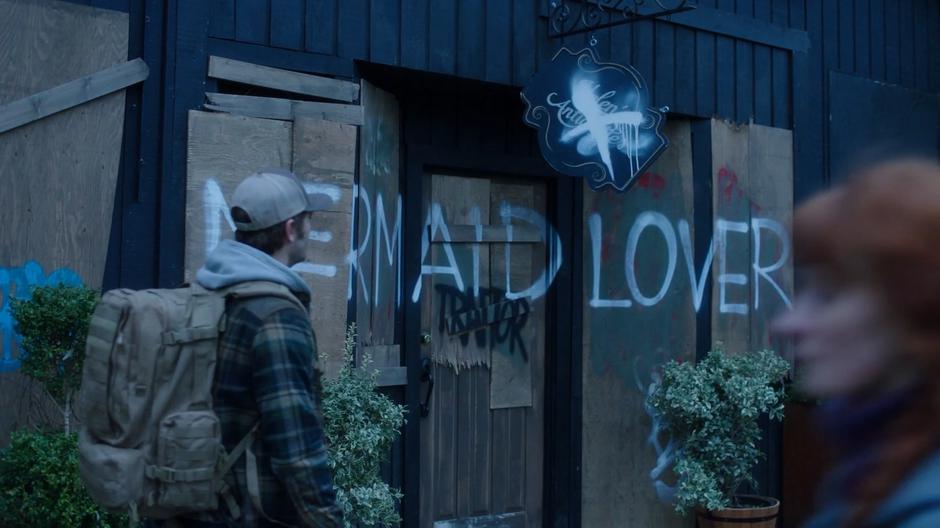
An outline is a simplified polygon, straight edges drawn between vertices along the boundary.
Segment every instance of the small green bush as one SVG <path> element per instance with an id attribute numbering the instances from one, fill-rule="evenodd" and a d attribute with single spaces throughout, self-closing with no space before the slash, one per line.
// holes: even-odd
<path id="1" fill-rule="evenodd" d="M 337 378 L 326 382 L 322 404 L 325 426 L 338 502 L 343 509 L 347 527 L 358 525 L 368 527 L 397 525 L 401 521 L 395 506 L 402 496 L 399 490 L 392 488 L 380 478 L 380 467 L 404 422 L 404 408 L 376 391 L 375 373 L 368 373 L 370 369 L 353 367 L 356 336 L 353 324 L 347 330 L 344 351 L 344 364 Z M 369 359 L 365 358 L 363 367 L 368 367 Z"/>
<path id="2" fill-rule="evenodd" d="M 81 286 L 56 285 L 33 288 L 30 299 L 12 299 L 11 310 L 16 323 L 16 331 L 22 336 L 21 347 L 21 372 L 39 382 L 62 408 L 68 433 L 72 397 L 81 382 L 85 343 L 89 324 L 98 296 L 97 291 Z"/>
<path id="3" fill-rule="evenodd" d="M 13 432 L 11 446 L 0 451 L 0 526 L 12 528 L 81 528 L 92 527 L 107 528 L 127 525 L 126 516 L 106 513 L 96 505 L 88 495 L 79 477 L 78 466 L 77 436 L 73 434 L 21 431 Z"/>
<path id="4" fill-rule="evenodd" d="M 770 350 L 731 356 L 715 349 L 698 363 L 671 361 L 665 365 L 662 378 L 651 394 L 649 404 L 662 419 L 672 440 L 678 443 L 679 449 L 673 470 L 678 476 L 676 511 L 683 512 L 695 507 L 716 510 L 730 506 L 740 486 L 745 482 L 755 483 L 750 472 L 763 455 L 757 445 L 760 439 L 759 417 L 766 412 L 771 419 L 782 420 L 784 405 L 784 379 L 789 368 L 788 363 Z"/>

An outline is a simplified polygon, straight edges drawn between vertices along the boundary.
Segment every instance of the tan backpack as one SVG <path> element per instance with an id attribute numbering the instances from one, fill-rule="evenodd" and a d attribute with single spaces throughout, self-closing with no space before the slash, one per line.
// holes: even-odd
<path id="1" fill-rule="evenodd" d="M 197 285 L 177 289 L 113 290 L 105 293 L 94 311 L 89 328 L 79 404 L 83 426 L 79 439 L 79 472 L 92 498 L 104 508 L 129 511 L 133 521 L 141 517 L 165 519 L 184 514 L 218 509 L 221 496 L 235 519 L 241 513 L 223 479 L 237 459 L 250 447 L 257 425 L 229 454 L 223 450 L 220 422 L 212 408 L 212 391 L 219 337 L 225 330 L 225 310 L 227 300 L 275 295 L 303 307 L 285 286 L 269 282 L 246 282 L 221 290 L 208 290 Z M 253 502 L 259 505 L 256 482 L 248 485 Z M 254 457 L 245 456 L 250 464 Z"/>

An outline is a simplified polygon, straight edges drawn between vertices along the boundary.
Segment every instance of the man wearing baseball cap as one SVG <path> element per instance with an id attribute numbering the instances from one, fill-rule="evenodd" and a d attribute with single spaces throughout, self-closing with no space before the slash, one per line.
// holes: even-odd
<path id="1" fill-rule="evenodd" d="M 223 443 L 228 452 L 259 423 L 249 455 L 256 459 L 254 476 L 251 464 L 235 463 L 227 481 L 243 516 L 236 523 L 225 506 L 192 525 L 197 526 L 269 526 L 342 527 L 342 513 L 337 503 L 327 456 L 320 405 L 320 386 L 315 337 L 308 316 L 312 292 L 302 278 L 289 267 L 305 259 L 305 248 L 310 229 L 309 214 L 330 204 L 326 196 L 307 193 L 298 178 L 288 170 L 270 169 L 251 174 L 235 190 L 230 211 L 236 227 L 235 240 L 222 241 L 197 273 L 196 280 L 204 288 L 215 290 L 254 280 L 284 285 L 298 302 L 283 297 L 265 296 L 231 300 L 227 306 L 225 330 L 220 339 L 216 376 L 213 389 L 213 407 L 221 422 Z"/>

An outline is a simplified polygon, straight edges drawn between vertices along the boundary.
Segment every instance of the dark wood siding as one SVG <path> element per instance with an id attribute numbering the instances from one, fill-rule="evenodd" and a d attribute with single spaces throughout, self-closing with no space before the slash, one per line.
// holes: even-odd
<path id="1" fill-rule="evenodd" d="M 459 1 L 402 0 L 215 0 L 208 30 L 211 38 L 270 47 L 274 55 L 280 49 L 422 70 L 517 86 L 523 85 L 535 71 L 539 62 L 549 59 L 561 44 L 578 49 L 587 44 L 588 35 L 576 35 L 560 40 L 550 40 L 542 0 L 465 0 Z M 653 104 L 685 115 L 707 117 L 716 114 L 743 122 L 753 118 L 758 123 L 790 128 L 790 52 L 726 35 L 717 36 L 710 31 L 659 21 L 643 22 L 596 32 L 597 50 L 602 59 L 623 61 L 635 65 L 648 81 Z M 705 8 L 727 10 L 740 15 L 802 30 L 804 0 L 793 6 L 785 0 L 705 0 L 698 3 Z"/>

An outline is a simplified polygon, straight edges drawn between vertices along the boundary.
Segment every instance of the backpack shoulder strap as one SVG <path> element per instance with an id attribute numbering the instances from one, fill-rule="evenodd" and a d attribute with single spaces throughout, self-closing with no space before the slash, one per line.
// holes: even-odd
<path id="1" fill-rule="evenodd" d="M 308 312 L 307 308 L 291 290 L 282 284 L 268 281 L 247 281 L 230 286 L 217 291 L 227 299 L 232 300 L 243 300 L 264 297 L 273 297 L 283 299 L 290 302 L 304 312 Z"/>

